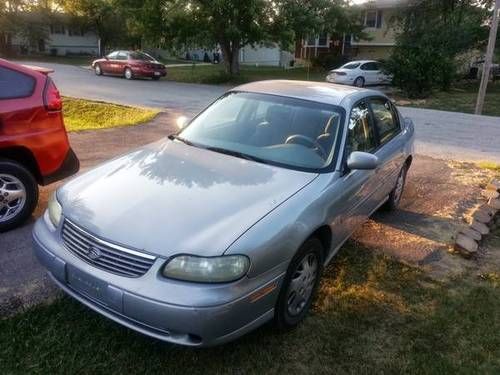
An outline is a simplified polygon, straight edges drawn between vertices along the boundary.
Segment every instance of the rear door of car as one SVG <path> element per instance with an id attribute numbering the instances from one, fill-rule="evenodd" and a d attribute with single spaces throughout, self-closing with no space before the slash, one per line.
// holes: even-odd
<path id="1" fill-rule="evenodd" d="M 363 77 L 365 78 L 365 84 L 372 85 L 370 84 L 375 84 L 379 83 L 379 78 L 378 76 L 379 72 L 377 64 L 374 62 L 367 62 L 363 64 L 362 64 L 360 68 L 361 69 L 363 73 Z"/>
<path id="2" fill-rule="evenodd" d="M 375 96 L 369 99 L 370 110 L 371 110 L 379 145 L 375 153 L 380 162 L 379 173 L 380 194 L 383 198 L 392 190 L 395 185 L 397 177 L 405 160 L 404 145 L 398 137 L 401 133 L 401 126 L 399 116 L 395 108 L 388 98 Z"/>

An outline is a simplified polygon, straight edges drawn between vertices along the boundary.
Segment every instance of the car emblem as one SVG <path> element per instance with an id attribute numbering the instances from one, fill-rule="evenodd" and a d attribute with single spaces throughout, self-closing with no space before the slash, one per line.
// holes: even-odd
<path id="1" fill-rule="evenodd" d="M 92 246 L 92 247 L 89 248 L 87 253 L 88 257 L 92 260 L 96 260 L 100 258 L 102 254 L 101 253 L 100 249 L 97 248 Z"/>

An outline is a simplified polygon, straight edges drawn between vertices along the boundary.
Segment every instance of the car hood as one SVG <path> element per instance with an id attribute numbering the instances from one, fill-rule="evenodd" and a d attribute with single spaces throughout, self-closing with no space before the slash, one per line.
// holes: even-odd
<path id="1" fill-rule="evenodd" d="M 106 163 L 70 181 L 58 191 L 58 199 L 62 205 L 64 216 L 91 233 L 101 238 L 133 249 L 145 251 L 166 257 L 179 253 L 186 253 L 209 256 L 220 255 L 251 226 L 315 178 L 317 174 L 297 171 L 258 163 L 186 145 L 177 141 L 164 139 Z"/>

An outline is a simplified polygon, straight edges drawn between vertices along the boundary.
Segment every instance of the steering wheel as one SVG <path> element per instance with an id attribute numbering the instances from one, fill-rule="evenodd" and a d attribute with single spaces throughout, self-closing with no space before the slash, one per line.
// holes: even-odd
<path id="1" fill-rule="evenodd" d="M 289 136 L 286 140 L 284 144 L 299 144 L 310 148 L 314 148 L 323 159 L 325 160 L 329 157 L 325 151 L 321 145 L 315 140 L 309 137 L 308 137 L 304 135 L 297 134 Z"/>

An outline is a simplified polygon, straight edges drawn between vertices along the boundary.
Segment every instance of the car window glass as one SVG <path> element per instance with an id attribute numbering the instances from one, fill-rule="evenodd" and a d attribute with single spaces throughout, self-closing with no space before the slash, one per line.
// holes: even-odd
<path id="1" fill-rule="evenodd" d="M 378 132 L 381 145 L 387 142 L 396 135 L 399 131 L 399 127 L 396 116 L 389 101 L 383 98 L 375 98 L 370 100 L 371 107 L 373 112 L 375 125 Z"/>
<path id="2" fill-rule="evenodd" d="M 36 82 L 34 78 L 30 76 L 4 67 L 0 67 L 0 99 L 10 99 L 26 97 L 30 96 L 33 92 Z"/>
<path id="3" fill-rule="evenodd" d="M 107 55 L 108 60 L 109 59 L 116 59 L 116 58 L 118 54 L 118 52 L 113 52 Z"/>
<path id="4" fill-rule="evenodd" d="M 348 154 L 355 151 L 370 152 L 374 150 L 376 146 L 376 140 L 373 127 L 371 123 L 370 113 L 366 103 L 363 102 L 353 107 L 349 120 L 348 135 L 347 146 L 348 150 Z"/>
<path id="5" fill-rule="evenodd" d="M 360 64 L 358 63 L 349 63 L 344 65 L 340 68 L 344 69 L 348 69 L 350 70 L 358 68 Z"/>
<path id="6" fill-rule="evenodd" d="M 128 56 L 129 55 L 125 52 L 119 52 L 116 58 L 118 60 L 127 60 Z"/>
<path id="7" fill-rule="evenodd" d="M 375 63 L 371 62 L 367 63 L 366 63 L 361 66 L 361 69 L 367 71 L 372 71 L 377 70 L 377 65 Z"/>

